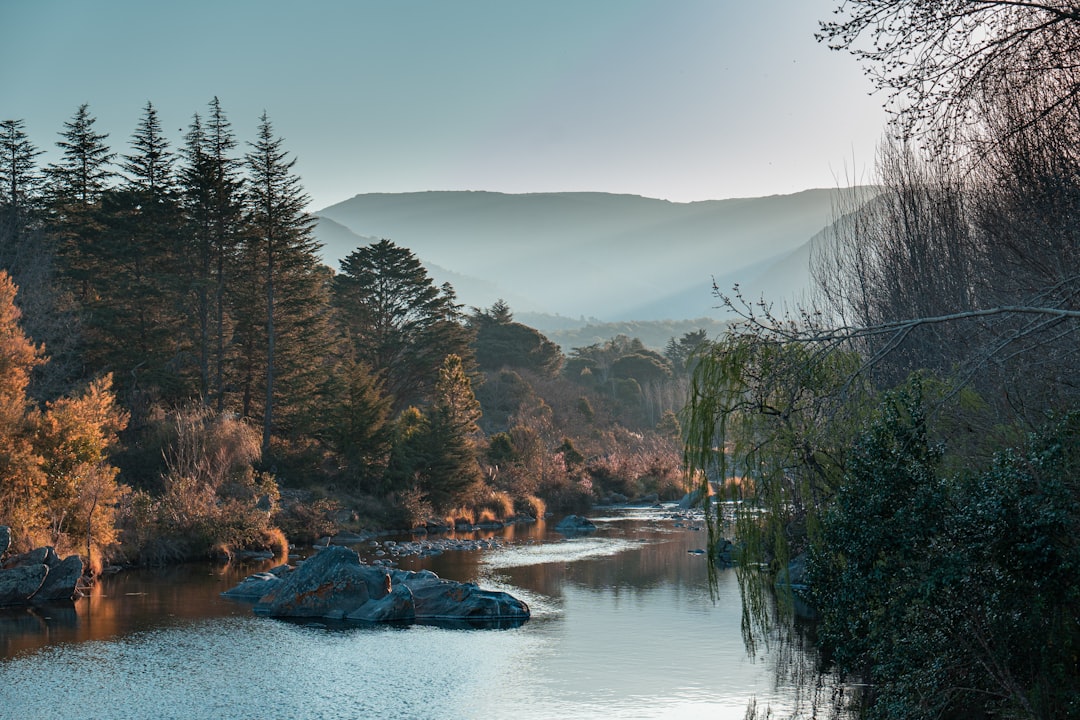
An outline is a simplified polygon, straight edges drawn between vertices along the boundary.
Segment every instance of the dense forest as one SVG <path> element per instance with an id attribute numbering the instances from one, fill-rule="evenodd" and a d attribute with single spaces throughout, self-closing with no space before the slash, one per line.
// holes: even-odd
<path id="1" fill-rule="evenodd" d="M 450 285 L 436 286 L 413 253 L 387 239 L 354 249 L 336 269 L 322 265 L 296 163 L 264 114 L 251 141 L 241 145 L 217 97 L 192 118 L 180 148 L 172 149 L 153 104 L 147 103 L 124 153 L 113 151 L 86 104 L 59 130 L 59 160 L 43 167 L 22 120 L 0 122 L 0 381 L 3 419 L 0 428 L 0 522 L 13 528 L 13 551 L 43 545 L 83 555 L 90 563 L 160 563 L 261 548 L 282 551 L 286 545 L 346 530 L 503 522 L 620 498 L 673 497 L 684 493 L 677 411 L 687 390 L 691 352 L 705 339 L 703 330 L 672 339 L 663 354 L 623 335 L 565 353 L 536 330 L 516 322 L 506 303 L 465 310 Z"/>
<path id="2" fill-rule="evenodd" d="M 688 458 L 703 478 L 722 482 L 737 504 L 712 530 L 734 534 L 750 644 L 798 629 L 791 614 L 810 611 L 824 670 L 841 678 L 838 704 L 868 718 L 1080 718 L 1080 395 L 1077 344 L 1080 315 L 1080 67 L 1080 24 L 1075 3 L 930 3 L 908 0 L 844 2 L 818 39 L 854 53 L 892 100 L 895 119 L 881 147 L 873 191 L 855 192 L 812 261 L 818 295 L 815 305 L 791 316 L 776 317 L 767 306 L 720 294 L 742 326 L 711 345 L 696 367 L 688 421 Z"/>

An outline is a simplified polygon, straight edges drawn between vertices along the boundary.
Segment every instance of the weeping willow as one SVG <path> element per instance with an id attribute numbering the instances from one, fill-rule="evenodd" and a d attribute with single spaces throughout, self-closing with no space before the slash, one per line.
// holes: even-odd
<path id="1" fill-rule="evenodd" d="M 750 651 L 774 629 L 774 605 L 782 618 L 791 616 L 793 599 L 789 582 L 778 586 L 777 603 L 770 602 L 776 576 L 785 581 L 789 560 L 805 550 L 817 530 L 818 513 L 838 487 L 844 468 L 845 454 L 859 428 L 864 389 L 859 379 L 860 356 L 836 349 L 825 351 L 760 332 L 730 335 L 705 347 L 698 355 L 684 417 L 686 466 L 696 479 L 704 501 L 709 549 L 709 582 L 714 594 L 717 587 L 716 558 L 718 540 L 732 535 L 738 551 L 736 566 L 743 606 L 742 625 L 744 639 Z"/>

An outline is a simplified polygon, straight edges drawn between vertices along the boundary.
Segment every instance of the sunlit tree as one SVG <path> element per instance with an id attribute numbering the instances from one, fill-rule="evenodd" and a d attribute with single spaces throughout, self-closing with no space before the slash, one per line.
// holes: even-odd
<path id="1" fill-rule="evenodd" d="M 43 362 L 42 349 L 34 345 L 24 334 L 19 324 L 20 312 L 15 305 L 16 287 L 6 272 L 0 269 L 0 523 L 13 527 L 16 548 L 27 549 L 44 538 L 43 508 L 44 504 L 45 476 L 41 468 L 41 459 L 33 445 L 34 419 L 31 404 L 26 395 L 32 369 Z"/>

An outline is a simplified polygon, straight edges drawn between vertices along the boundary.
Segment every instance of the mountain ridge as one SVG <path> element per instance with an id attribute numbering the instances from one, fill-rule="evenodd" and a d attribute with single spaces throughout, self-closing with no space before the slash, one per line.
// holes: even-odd
<path id="1" fill-rule="evenodd" d="M 414 252 L 438 280 L 434 266 L 460 279 L 453 283 L 463 304 L 485 308 L 501 296 L 516 310 L 572 317 L 587 316 L 609 321 L 695 318 L 716 313 L 711 287 L 715 277 L 751 283 L 761 268 L 781 261 L 828 225 L 843 191 L 816 188 L 788 195 L 680 202 L 627 194 L 572 192 L 511 194 L 488 191 L 435 191 L 361 194 L 313 213 L 329 222 L 317 231 L 329 263 L 353 251 L 337 228 L 345 228 L 357 238 L 386 238 Z"/>

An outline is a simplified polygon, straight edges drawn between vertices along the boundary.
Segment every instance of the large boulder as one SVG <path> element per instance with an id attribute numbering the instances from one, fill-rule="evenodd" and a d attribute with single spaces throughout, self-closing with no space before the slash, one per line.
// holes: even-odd
<path id="1" fill-rule="evenodd" d="M 27 603 L 28 599 L 36 593 L 45 580 L 50 570 L 43 564 L 36 565 L 23 565 L 13 568 L 0 570 L 0 606 L 11 605 L 22 605 Z"/>
<path id="2" fill-rule="evenodd" d="M 687 494 L 678 502 L 678 508 L 683 509 L 689 509 L 700 506 L 702 503 L 703 494 L 702 489 L 698 488 Z"/>
<path id="3" fill-rule="evenodd" d="M 278 579 L 267 573 L 256 573 L 222 595 L 237 599 L 252 599 L 261 588 L 269 591 L 259 597 L 254 609 L 256 613 L 277 617 L 310 617 L 377 623 L 385 622 L 440 621 L 462 620 L 471 623 L 521 622 L 529 617 L 530 611 L 525 603 L 506 593 L 482 590 L 474 584 L 443 580 L 430 570 L 415 572 L 363 565 L 355 551 L 339 546 L 330 546 L 320 551 L 291 572 L 286 572 Z"/>
<path id="4" fill-rule="evenodd" d="M 330 546 L 320 551 L 287 576 L 256 604 L 254 609 L 256 613 L 278 617 L 320 617 L 341 619 L 356 610 L 370 599 L 379 599 L 388 593 L 385 570 L 361 564 L 357 552 L 342 546 Z"/>
<path id="5" fill-rule="evenodd" d="M 83 573 L 83 563 L 79 555 L 71 555 L 50 568 L 46 577 L 40 587 L 29 600 L 35 604 L 43 604 L 70 601 L 78 594 L 77 585 Z"/>
<path id="6" fill-rule="evenodd" d="M 555 528 L 556 531 L 564 534 L 579 534 L 593 532 L 597 530 L 597 526 L 586 518 L 578 515 L 567 515 Z"/>

